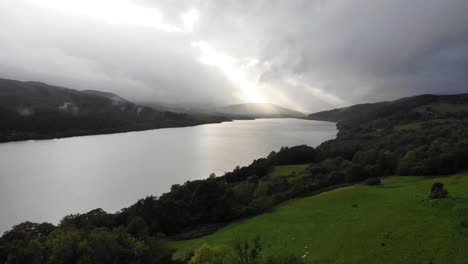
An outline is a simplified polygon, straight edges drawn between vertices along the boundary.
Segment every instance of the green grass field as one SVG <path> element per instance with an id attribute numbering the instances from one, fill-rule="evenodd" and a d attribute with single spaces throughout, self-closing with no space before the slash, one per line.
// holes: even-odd
<path id="1" fill-rule="evenodd" d="M 176 257 L 182 257 L 204 244 L 229 244 L 236 238 L 244 239 L 261 236 L 263 247 L 262 255 L 289 255 L 304 256 L 308 263 L 468 263 L 468 174 L 461 174 L 448 177 L 438 178 L 410 177 L 392 177 L 384 179 L 381 186 L 366 186 L 360 185 L 342 188 L 310 197 L 288 201 L 276 207 L 272 212 L 234 223 L 208 236 L 197 239 L 170 243 L 177 248 Z M 428 196 L 431 186 L 434 181 L 443 181 L 449 192 L 449 198 L 429 201 Z M 467 226 L 463 228 L 462 221 Z"/>

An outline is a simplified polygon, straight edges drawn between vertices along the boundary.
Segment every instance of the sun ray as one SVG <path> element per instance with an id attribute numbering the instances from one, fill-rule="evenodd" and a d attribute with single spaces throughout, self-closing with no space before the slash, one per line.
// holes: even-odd
<path id="1" fill-rule="evenodd" d="M 238 90 L 234 95 L 242 101 L 248 102 L 263 103 L 268 102 L 266 96 L 260 92 L 260 88 L 255 78 L 251 77 L 250 69 L 259 62 L 255 59 L 244 59 L 242 60 L 223 53 L 215 49 L 210 45 L 204 41 L 192 42 L 192 46 L 199 48 L 201 51 L 201 56 L 199 57 L 199 61 L 204 64 L 217 67 L 230 82 L 233 83 Z"/>

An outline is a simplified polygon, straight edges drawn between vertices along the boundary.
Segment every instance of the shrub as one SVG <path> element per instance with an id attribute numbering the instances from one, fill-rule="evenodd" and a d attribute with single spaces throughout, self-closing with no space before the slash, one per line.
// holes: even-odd
<path id="1" fill-rule="evenodd" d="M 373 186 L 382 184 L 381 183 L 381 180 L 379 178 L 375 178 L 375 177 L 373 178 L 369 178 L 365 180 L 365 184 L 369 186 Z"/>
<path id="2" fill-rule="evenodd" d="M 260 241 L 260 237 L 256 236 L 253 240 L 246 239 L 248 240 L 238 240 L 240 239 L 235 240 L 233 246 L 237 256 L 238 263 L 243 264 L 253 264 L 258 263 L 259 257 L 259 255 L 262 249 Z"/>
<path id="3" fill-rule="evenodd" d="M 203 245 L 195 251 L 193 256 L 189 262 L 189 264 L 232 264 L 236 263 L 236 256 L 234 251 L 231 247 L 223 245 Z"/>
<path id="4" fill-rule="evenodd" d="M 431 199 L 445 198 L 448 194 L 448 191 L 444 188 L 444 184 L 440 182 L 436 182 L 432 185 L 431 189 L 430 198 Z"/>

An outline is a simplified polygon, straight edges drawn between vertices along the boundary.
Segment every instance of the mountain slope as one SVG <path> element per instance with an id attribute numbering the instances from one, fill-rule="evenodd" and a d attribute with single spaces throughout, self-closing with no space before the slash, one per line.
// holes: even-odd
<path id="1" fill-rule="evenodd" d="M 238 104 L 221 107 L 214 109 L 213 112 L 224 115 L 255 118 L 282 118 L 286 117 L 299 118 L 304 117 L 304 114 L 300 112 L 272 104 L 256 103 L 245 103 L 243 104 Z"/>
<path id="2" fill-rule="evenodd" d="M 461 94 L 457 95 L 423 95 L 404 98 L 393 101 L 356 105 L 348 107 L 315 113 L 308 115 L 307 119 L 338 122 L 341 121 L 360 121 L 362 122 L 387 117 L 391 115 L 399 114 L 404 115 L 410 112 L 425 115 L 431 115 L 439 113 L 451 113 L 468 112 L 468 94 Z"/>
<path id="3" fill-rule="evenodd" d="M 53 86 L 38 82 L 23 82 L 12 80 L 0 79 L 0 130 L 0 142 L 30 139 L 40 139 L 106 133 L 112 133 L 168 127 L 174 127 L 194 125 L 205 123 L 224 121 L 218 118 L 200 118 L 188 115 L 164 111 L 157 111 L 149 107 L 141 106 L 128 101 L 115 94 L 97 91 L 79 91 L 61 87 Z"/>

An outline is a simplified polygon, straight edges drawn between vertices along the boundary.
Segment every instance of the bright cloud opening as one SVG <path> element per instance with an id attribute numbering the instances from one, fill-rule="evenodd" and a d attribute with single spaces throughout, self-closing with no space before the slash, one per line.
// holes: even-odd
<path id="1" fill-rule="evenodd" d="M 181 15 L 181 19 L 183 23 L 184 27 L 184 30 L 188 32 L 192 32 L 193 30 L 194 25 L 198 22 L 200 17 L 199 13 L 196 9 L 192 9 L 186 12 Z"/>
<path id="2" fill-rule="evenodd" d="M 192 46 L 199 48 L 201 51 L 201 56 L 198 58 L 201 63 L 219 68 L 227 79 L 235 85 L 238 89 L 239 93 L 234 95 L 244 102 L 267 103 L 268 101 L 264 94 L 261 93 L 256 80 L 258 74 L 254 70 L 254 66 L 258 64 L 258 61 L 254 59 L 246 59 L 242 60 L 228 55 L 216 50 L 212 46 L 207 43 L 202 41 L 192 42 Z"/>
<path id="3" fill-rule="evenodd" d="M 164 14 L 159 9 L 136 4 L 129 0 L 101 0 L 97 1 L 89 0 L 42 0 L 40 1 L 32 1 L 33 3 L 45 8 L 49 8 L 63 12 L 86 16 L 109 23 L 153 28 L 161 31 L 168 32 L 188 33 L 192 31 L 195 24 L 199 19 L 199 13 L 195 8 L 182 13 L 180 17 L 180 25 L 176 25 L 165 22 L 163 18 Z"/>

